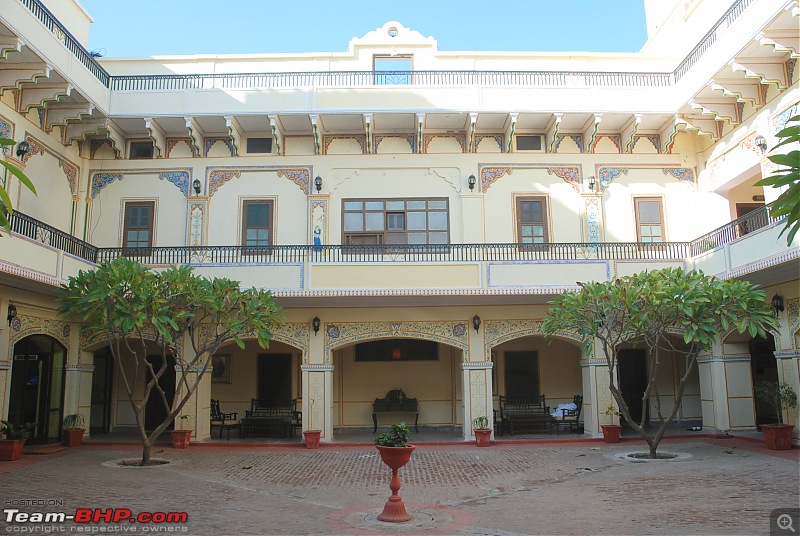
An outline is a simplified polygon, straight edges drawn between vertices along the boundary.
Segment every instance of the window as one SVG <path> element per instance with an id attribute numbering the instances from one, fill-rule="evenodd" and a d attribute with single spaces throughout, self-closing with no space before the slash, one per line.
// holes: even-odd
<path id="1" fill-rule="evenodd" d="M 247 153 L 272 153 L 272 138 L 268 138 L 264 137 L 260 138 L 254 138 L 248 138 L 247 141 L 247 148 L 246 146 Z"/>
<path id="2" fill-rule="evenodd" d="M 130 144 L 129 159 L 152 159 L 153 157 L 154 149 L 152 141 L 132 141 Z"/>
<path id="3" fill-rule="evenodd" d="M 542 136 L 538 135 L 521 135 L 516 137 L 516 146 L 517 150 L 542 151 Z"/>
<path id="4" fill-rule="evenodd" d="M 243 205 L 242 238 L 242 244 L 254 249 L 265 248 L 272 244 L 272 237 L 273 201 L 245 201 Z"/>
<path id="5" fill-rule="evenodd" d="M 155 203 L 152 201 L 147 202 L 130 202 L 125 204 L 124 213 L 123 236 L 123 248 L 143 248 L 152 246 L 154 210 Z"/>
<path id="6" fill-rule="evenodd" d="M 521 197 L 517 199 L 517 239 L 519 243 L 526 244 L 536 244 L 547 243 L 549 240 L 548 236 L 547 203 L 546 197 Z"/>
<path id="7" fill-rule="evenodd" d="M 393 199 L 389 200 L 371 199 L 343 199 L 343 243 L 348 245 L 367 244 L 449 244 L 448 199 Z"/>
<path id="8" fill-rule="evenodd" d="M 634 198 L 637 230 L 637 241 L 644 243 L 659 243 L 664 241 L 661 198 Z"/>
<path id="9" fill-rule="evenodd" d="M 376 55 L 373 57 L 374 77 L 374 83 L 377 85 L 407 85 L 412 83 L 412 77 L 411 72 L 413 68 L 412 56 L 405 56 L 401 55 L 389 56 Z"/>

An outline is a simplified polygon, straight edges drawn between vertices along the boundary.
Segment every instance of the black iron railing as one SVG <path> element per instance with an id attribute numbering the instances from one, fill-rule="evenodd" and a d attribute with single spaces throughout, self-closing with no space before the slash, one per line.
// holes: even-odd
<path id="1" fill-rule="evenodd" d="M 752 211 L 694 240 L 690 244 L 690 256 L 695 256 L 735 240 L 758 229 L 765 227 L 783 218 L 773 218 L 769 213 L 769 207 L 768 205 Z"/>
<path id="2" fill-rule="evenodd" d="M 64 252 L 91 262 L 97 262 L 98 248 L 67 233 L 44 223 L 18 211 L 14 211 L 10 219 L 11 231 Z"/>

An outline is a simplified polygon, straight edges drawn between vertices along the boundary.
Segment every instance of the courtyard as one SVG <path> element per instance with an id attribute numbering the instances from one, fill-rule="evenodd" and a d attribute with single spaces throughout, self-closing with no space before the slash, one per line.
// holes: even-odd
<path id="1" fill-rule="evenodd" d="M 122 468 L 111 461 L 138 457 L 140 450 L 136 443 L 87 445 L 67 450 L 46 446 L 40 455 L 25 455 L 21 461 L 0 463 L 0 495 L 4 502 L 3 533 L 111 531 L 230 535 L 381 534 L 470 534 L 491 535 L 586 534 L 781 534 L 770 530 L 770 514 L 777 508 L 797 508 L 800 494 L 799 449 L 775 453 L 751 438 L 666 438 L 659 451 L 681 455 L 672 461 L 628 461 L 623 454 L 645 450 L 642 442 L 631 437 L 611 446 L 598 440 L 500 442 L 481 449 L 471 444 L 420 444 L 406 467 L 400 471 L 402 486 L 400 493 L 414 518 L 407 524 L 388 524 L 374 520 L 390 493 L 388 486 L 390 474 L 371 445 L 325 445 L 317 450 L 307 450 L 300 444 L 240 445 L 224 448 L 221 443 L 194 444 L 184 451 L 163 444 L 156 447 L 153 455 L 171 463 L 149 468 Z M 26 512 L 62 512 L 70 515 L 77 509 L 126 509 L 132 512 L 186 512 L 186 523 L 9 523 L 8 508 Z M 796 515 L 791 528 L 797 529 Z"/>

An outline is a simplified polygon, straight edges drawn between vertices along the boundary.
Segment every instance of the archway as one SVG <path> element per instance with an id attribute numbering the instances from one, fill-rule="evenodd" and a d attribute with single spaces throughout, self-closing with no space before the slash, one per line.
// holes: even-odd
<path id="1" fill-rule="evenodd" d="M 763 337 L 751 338 L 748 343 L 750 356 L 752 381 L 754 387 L 761 382 L 779 382 L 778 364 L 774 354 L 775 342 L 772 334 L 768 333 Z M 778 422 L 775 409 L 758 397 L 754 396 L 756 427 L 765 424 L 774 424 Z"/>
<path id="2" fill-rule="evenodd" d="M 12 366 L 8 420 L 13 424 L 36 423 L 35 431 L 28 442 L 32 444 L 55 443 L 61 441 L 61 431 L 64 395 L 66 348 L 55 339 L 47 335 L 36 334 L 25 337 L 14 344 L 12 351 Z"/>

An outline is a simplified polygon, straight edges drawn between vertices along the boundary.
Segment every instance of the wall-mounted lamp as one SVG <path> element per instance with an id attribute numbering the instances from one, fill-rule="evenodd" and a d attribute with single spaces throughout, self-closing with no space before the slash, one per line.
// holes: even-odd
<path id="1" fill-rule="evenodd" d="M 766 152 L 767 148 L 768 148 L 767 141 L 764 136 L 760 135 L 757 135 L 754 140 L 755 145 L 760 149 L 762 153 Z"/>
<path id="2" fill-rule="evenodd" d="M 17 317 L 17 310 L 15 306 L 9 302 L 7 315 L 8 325 L 11 326 L 13 319 Z"/>
<path id="3" fill-rule="evenodd" d="M 197 195 L 199 195 L 201 191 L 201 184 L 199 180 L 200 179 L 194 179 L 193 183 L 193 187 L 196 194 Z"/>
<path id="4" fill-rule="evenodd" d="M 29 152 L 30 146 L 27 141 L 22 141 L 17 146 L 16 155 L 20 160 L 24 160 L 25 155 Z"/>
<path id="5" fill-rule="evenodd" d="M 318 193 L 321 191 L 323 181 L 321 177 L 319 176 L 317 176 L 314 181 L 315 186 Z"/>
<path id="6" fill-rule="evenodd" d="M 596 184 L 596 177 L 594 176 L 589 176 L 588 179 L 588 186 L 589 190 L 593 192 L 595 190 Z"/>
<path id="7" fill-rule="evenodd" d="M 771 300 L 771 306 L 775 312 L 775 316 L 778 317 L 779 313 L 780 312 L 784 311 L 784 302 L 783 297 L 776 293 Z"/>
<path id="8" fill-rule="evenodd" d="M 476 333 L 478 332 L 481 324 L 481 318 L 476 314 L 472 319 L 473 328 L 475 329 Z"/>
<path id="9" fill-rule="evenodd" d="M 473 191 L 475 187 L 476 183 L 476 178 L 475 176 L 471 174 L 468 178 L 468 185 L 470 190 Z"/>
<path id="10" fill-rule="evenodd" d="M 320 318 L 317 316 L 315 316 L 312 321 L 312 328 L 316 337 L 317 332 L 320 330 L 321 322 Z"/>

